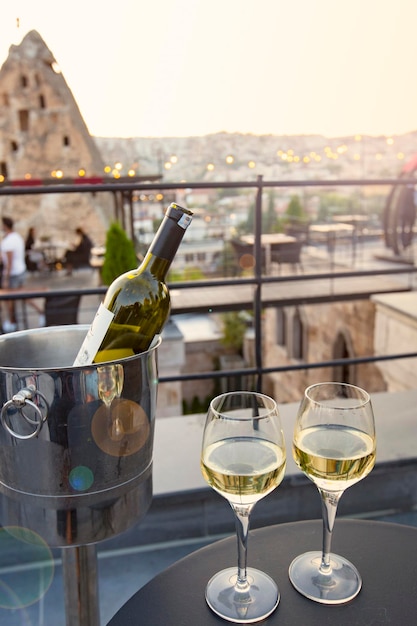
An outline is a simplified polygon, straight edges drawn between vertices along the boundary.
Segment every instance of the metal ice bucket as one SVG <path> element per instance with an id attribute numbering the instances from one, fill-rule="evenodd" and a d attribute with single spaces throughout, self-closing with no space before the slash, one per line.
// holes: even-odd
<path id="1" fill-rule="evenodd" d="M 36 532 L 52 547 L 70 547 L 99 542 L 124 531 L 144 516 L 150 506 L 152 495 L 152 457 L 157 384 L 156 353 L 160 337 L 149 351 L 117 362 L 78 367 L 71 366 L 88 327 L 76 325 L 28 330 L 0 336 L 0 492 L 6 496 L 2 498 L 2 524 L 23 526 Z"/>

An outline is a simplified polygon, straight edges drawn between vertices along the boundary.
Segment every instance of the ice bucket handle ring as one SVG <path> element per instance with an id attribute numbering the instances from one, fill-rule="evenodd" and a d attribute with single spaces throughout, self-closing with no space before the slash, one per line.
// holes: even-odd
<path id="1" fill-rule="evenodd" d="M 36 396 L 42 399 L 47 407 L 46 400 L 42 393 L 37 390 L 33 385 L 29 386 L 20 390 L 9 400 L 3 405 L 0 416 L 1 423 L 7 432 L 14 437 L 22 440 L 34 438 L 38 435 L 48 414 L 43 415 L 41 410 L 38 405 L 31 400 Z M 10 425 L 8 415 L 8 409 L 12 406 L 16 408 L 25 421 L 34 427 L 33 431 L 26 435 L 16 432 Z M 31 407 L 35 410 L 35 419 L 26 415 L 23 409 L 27 405 Z"/>

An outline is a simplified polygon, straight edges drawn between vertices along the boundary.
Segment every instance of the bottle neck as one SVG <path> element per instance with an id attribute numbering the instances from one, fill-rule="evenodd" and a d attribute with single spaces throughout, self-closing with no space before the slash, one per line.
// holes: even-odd
<path id="1" fill-rule="evenodd" d="M 141 270 L 147 269 L 158 279 L 164 281 L 166 277 L 172 261 L 158 257 L 154 255 L 148 251 L 143 260 L 140 266 Z"/>
<path id="2" fill-rule="evenodd" d="M 166 214 L 150 246 L 141 266 L 147 268 L 156 276 L 161 279 L 165 278 L 188 226 L 190 217 L 184 226 L 181 217 L 182 213 L 176 206 L 172 209 L 172 204 L 168 209 Z"/>

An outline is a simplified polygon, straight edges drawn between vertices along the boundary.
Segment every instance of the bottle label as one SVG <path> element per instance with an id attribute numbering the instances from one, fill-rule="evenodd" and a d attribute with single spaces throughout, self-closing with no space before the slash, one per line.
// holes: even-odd
<path id="1" fill-rule="evenodd" d="M 180 217 L 180 218 L 177 223 L 178 225 L 179 226 L 185 230 L 186 230 L 192 220 L 192 218 L 190 215 L 184 214 Z"/>
<path id="2" fill-rule="evenodd" d="M 88 365 L 92 363 L 100 347 L 108 329 L 115 315 L 110 311 L 101 303 L 81 347 L 73 364 L 73 366 L 81 366 Z"/>

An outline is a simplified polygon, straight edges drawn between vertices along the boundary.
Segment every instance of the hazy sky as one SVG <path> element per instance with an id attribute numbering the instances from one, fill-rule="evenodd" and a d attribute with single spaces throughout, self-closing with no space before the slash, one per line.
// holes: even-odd
<path id="1" fill-rule="evenodd" d="M 263 134 L 303 134 L 318 133 L 330 136 L 349 134 L 399 134 L 417 129 L 417 0 L 116 0 L 12 0 L 3 0 L 0 10 L 0 64 L 6 60 L 10 44 L 19 43 L 28 30 L 37 29 L 56 58 L 79 106 L 91 133 L 98 136 L 178 136 L 199 135 L 221 131 Z"/>

